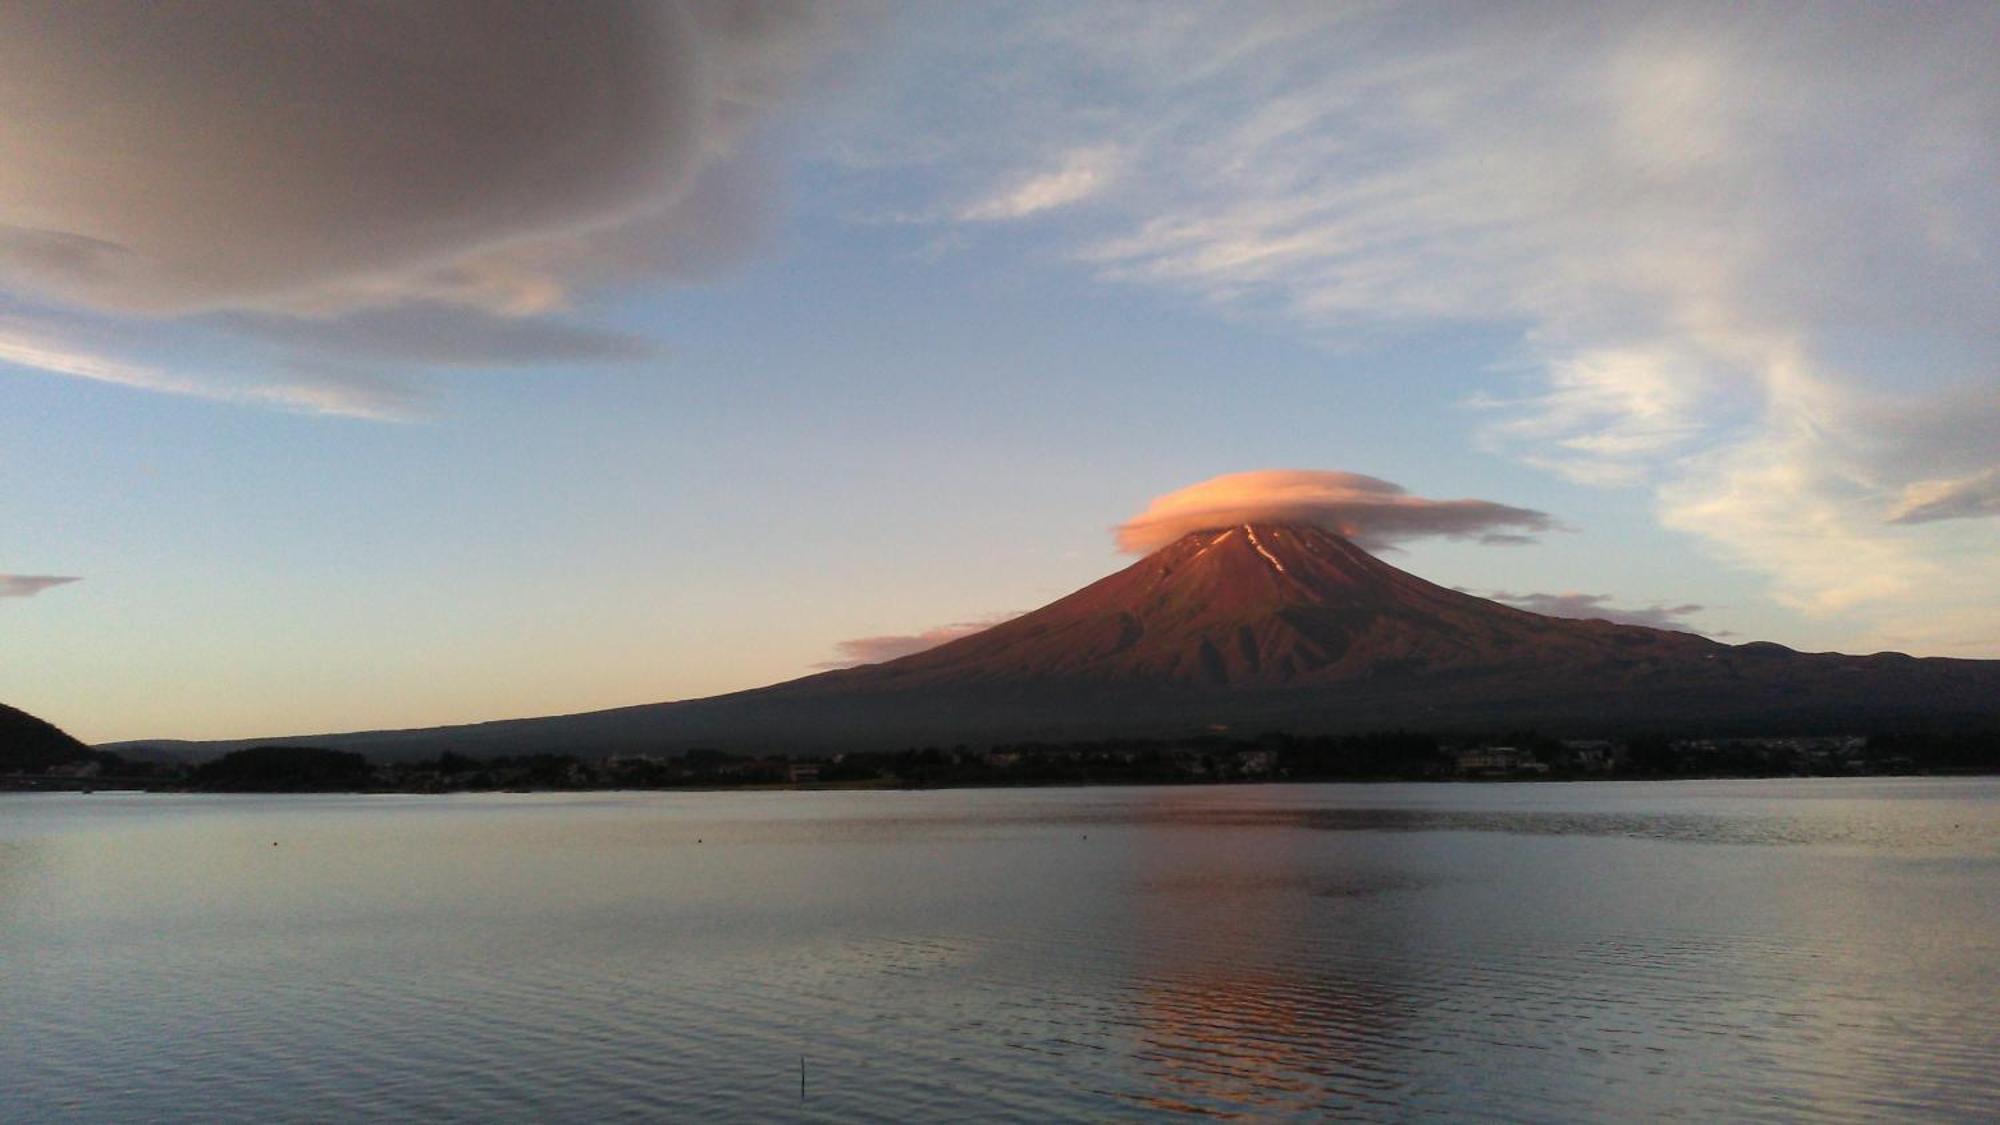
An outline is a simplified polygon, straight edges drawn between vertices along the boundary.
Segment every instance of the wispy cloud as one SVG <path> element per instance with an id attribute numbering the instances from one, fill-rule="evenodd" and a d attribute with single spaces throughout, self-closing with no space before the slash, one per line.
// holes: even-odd
<path id="1" fill-rule="evenodd" d="M 928 117 L 976 144 L 965 157 L 991 165 L 996 148 L 1027 168 L 1042 154 L 1117 145 L 1121 175 L 1085 214 L 1048 229 L 1077 265 L 1107 282 L 1153 286 L 1235 314 L 1279 316 L 1322 338 L 1473 322 L 1514 328 L 1532 385 L 1477 396 L 1487 447 L 1589 485 L 1649 489 L 1663 524 L 1697 537 L 1728 563 L 1767 575 L 1778 598 L 1807 612 L 1871 619 L 1960 613 L 2000 603 L 2000 572 L 1973 588 L 1934 581 L 1949 550 L 1937 526 L 1976 522 L 1989 552 L 2000 552 L 1983 485 L 2000 466 L 2000 425 L 1904 424 L 1944 397 L 2000 402 L 2000 89 L 1988 56 L 2000 32 L 2000 10 L 1990 6 L 1595 4 L 1586 19 L 1563 5 L 1494 3 L 1438 9 L 1435 5 L 1051 5 L 1009 17 L 950 61 L 967 98 Z"/>
<path id="2" fill-rule="evenodd" d="M 0 365 L 166 394 L 189 396 L 213 401 L 262 405 L 303 413 L 335 415 L 382 421 L 399 421 L 409 419 L 418 395 L 403 383 L 367 372 L 314 374 L 302 370 L 289 379 L 254 380 L 194 376 L 103 354 L 62 337 L 56 330 L 15 317 L 0 317 Z"/>
<path id="3" fill-rule="evenodd" d="M 928 650 L 949 642 L 979 633 L 1018 616 L 1020 613 L 1003 613 L 971 621 L 942 625 L 911 634 L 894 634 L 862 637 L 837 642 L 835 647 L 840 657 L 817 666 L 826 669 L 835 669 L 882 662 Z"/>
<path id="4" fill-rule="evenodd" d="M 1905 487 L 1900 501 L 1890 519 L 1890 523 L 1913 524 L 1950 520 L 2000 516 L 2000 465 L 1984 472 L 1957 479 L 1918 481 Z"/>
<path id="5" fill-rule="evenodd" d="M 80 581 L 78 577 L 68 576 L 5 574 L 0 574 L 0 598 L 26 598 L 35 596 L 50 588 Z"/>
<path id="6" fill-rule="evenodd" d="M 0 321 L 0 363 L 66 376 L 169 393 L 205 395 L 205 389 L 198 381 L 182 378 L 148 366 L 120 361 L 90 352 L 26 328 L 17 322 Z"/>
<path id="7" fill-rule="evenodd" d="M 1136 554 L 1154 550 L 1190 533 L 1249 523 L 1297 523 L 1323 527 L 1372 549 L 1388 548 L 1412 539 L 1431 537 L 1479 540 L 1506 546 L 1532 540 L 1525 534 L 1553 530 L 1557 522 L 1546 513 L 1477 499 L 1438 500 L 1413 495 L 1400 485 L 1356 473 L 1310 470 L 1265 470 L 1223 475 L 1162 495 L 1116 530 L 1119 549 Z"/>
<path id="8" fill-rule="evenodd" d="M 1115 179 L 1116 152 L 1106 146 L 1073 151 L 1067 154 L 1057 168 L 1021 177 L 992 194 L 960 210 L 959 218 L 970 221 L 997 221 L 1021 219 L 1086 201 L 1109 188 Z"/>
<path id="9" fill-rule="evenodd" d="M 1683 450 L 1703 434 L 1703 416 L 1725 388 L 1697 360 L 1680 349 L 1655 345 L 1600 349 L 1553 358 L 1543 366 L 1544 386 L 1530 395 L 1509 400 L 1487 392 L 1473 396 L 1467 405 L 1494 411 L 1500 417 L 1485 427 L 1485 444 L 1580 483 L 1611 486 L 1642 483 L 1657 469 L 1663 458 Z"/>
<path id="10" fill-rule="evenodd" d="M 228 314 L 215 321 L 242 335 L 278 344 L 291 353 L 445 367 L 481 367 L 620 362 L 649 358 L 656 349 L 644 339 L 549 317 L 511 318 L 449 305 L 417 303 L 391 308 L 367 309 L 327 318 L 284 317 L 267 314 Z"/>

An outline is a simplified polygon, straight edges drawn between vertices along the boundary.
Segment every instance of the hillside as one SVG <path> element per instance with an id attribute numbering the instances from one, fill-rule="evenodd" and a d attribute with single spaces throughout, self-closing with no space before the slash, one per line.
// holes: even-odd
<path id="1" fill-rule="evenodd" d="M 51 724 L 17 709 L 0 704 L 0 772 L 37 771 L 91 757 L 88 747 Z"/>
<path id="2" fill-rule="evenodd" d="M 1192 534 L 1048 606 L 969 637 L 903 658 L 707 699 L 452 727 L 198 744 L 149 744 L 179 752 L 213 753 L 258 742 L 293 741 L 404 759 L 450 750 L 467 754 L 671 752 L 697 746 L 755 750 L 833 749 L 1123 736 L 1154 737 L 1217 729 L 1332 733 L 1397 727 L 1436 730 L 1534 726 L 1550 732 L 1600 735 L 1662 728 L 1689 733 L 1769 733 L 1982 723 L 2000 719 L 2000 662 L 1802 653 L 1765 642 L 1730 646 L 1688 633 L 1539 615 L 1444 588 L 1390 566 L 1337 535 L 1306 525 L 1242 525 Z"/>

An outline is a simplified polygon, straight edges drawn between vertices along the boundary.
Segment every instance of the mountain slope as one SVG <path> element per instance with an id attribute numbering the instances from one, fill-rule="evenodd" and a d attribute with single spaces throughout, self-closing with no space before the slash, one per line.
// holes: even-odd
<path id="1" fill-rule="evenodd" d="M 1187 536 L 1134 565 L 1032 614 L 930 651 L 828 679 L 846 688 L 890 683 L 944 685 L 1000 679 L 1065 678 L 1207 690 L 1264 690 L 1399 675 L 1498 667 L 1522 661 L 1584 663 L 1633 659 L 1641 651 L 1691 660 L 1726 648 L 1690 634 L 1543 617 L 1440 587 L 1389 566 L 1336 535 L 1311 527 L 1246 525 Z"/>
<path id="2" fill-rule="evenodd" d="M 53 725 L 17 709 L 0 704 L 0 772 L 35 771 L 87 757 L 90 749 Z"/>
<path id="3" fill-rule="evenodd" d="M 1434 585 L 1380 561 L 1339 536 L 1304 525 L 1242 525 L 1192 534 L 1046 607 L 977 634 L 904 658 L 707 699 L 467 726 L 258 741 L 309 742 L 390 757 L 416 757 L 449 749 L 473 754 L 659 752 L 703 745 L 746 750 L 796 750 L 1179 734 L 1219 726 L 1311 732 L 1411 727 L 1437 730 L 1532 725 L 1553 732 L 1601 734 L 1642 729 L 1757 733 L 2000 720 L 2000 662 L 1798 653 L 1772 644 L 1725 645 L 1692 634 L 1538 615 Z M 199 744 L 212 753 L 246 743 Z"/>

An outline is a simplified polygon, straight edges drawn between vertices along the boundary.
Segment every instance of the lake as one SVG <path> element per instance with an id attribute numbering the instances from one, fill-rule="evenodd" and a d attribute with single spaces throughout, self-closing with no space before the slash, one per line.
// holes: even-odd
<path id="1" fill-rule="evenodd" d="M 2000 1100 L 2000 779 L 1823 780 L 1665 783 L 1312 785 L 1037 790 L 380 796 L 0 795 L 0 1117 L 8 1120 L 1117 1119 L 1175 1114 L 1292 1118 L 1989 1120 Z"/>

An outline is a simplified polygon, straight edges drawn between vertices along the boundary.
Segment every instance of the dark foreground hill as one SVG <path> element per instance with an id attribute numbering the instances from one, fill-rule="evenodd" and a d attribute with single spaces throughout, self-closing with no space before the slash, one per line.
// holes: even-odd
<path id="1" fill-rule="evenodd" d="M 90 748 L 49 723 L 12 707 L 0 705 L 0 772 L 35 772 L 93 757 Z"/>
<path id="2" fill-rule="evenodd" d="M 697 747 L 761 751 L 825 750 L 1121 737 L 1164 737 L 1209 730 L 1333 733 L 1406 727 L 1436 731 L 1534 727 L 1553 734 L 1607 735 L 1659 729 L 1688 734 L 1774 733 L 1990 724 L 2000 717 L 2000 662 L 1801 653 L 1773 644 L 1725 645 L 1693 634 L 1538 615 L 1434 585 L 1379 561 L 1340 536 L 1302 525 L 1246 525 L 1191 534 L 1125 569 L 1032 613 L 924 653 L 722 696 L 573 715 L 437 728 L 193 744 L 153 744 L 165 751 L 214 753 L 251 744 L 289 741 L 363 752 L 378 760 L 464 754 L 672 752 Z"/>

